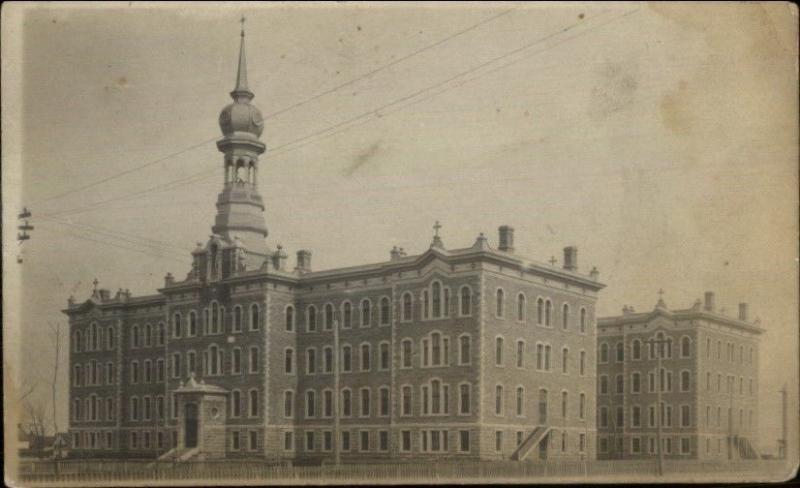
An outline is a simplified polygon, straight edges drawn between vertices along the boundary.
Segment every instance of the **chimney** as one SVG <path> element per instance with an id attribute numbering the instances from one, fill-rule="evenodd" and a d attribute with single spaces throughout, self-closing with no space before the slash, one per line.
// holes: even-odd
<path id="1" fill-rule="evenodd" d="M 165 287 L 168 287 L 173 285 L 174 283 L 174 278 L 170 271 L 165 276 Z"/>
<path id="2" fill-rule="evenodd" d="M 514 228 L 508 225 L 504 225 L 499 227 L 499 243 L 498 250 L 503 252 L 514 253 Z"/>
<path id="3" fill-rule="evenodd" d="M 403 247 L 400 247 L 399 250 L 399 255 L 400 257 L 404 257 L 408 255 L 407 254 Z"/>
<path id="4" fill-rule="evenodd" d="M 272 255 L 272 262 L 274 269 L 279 270 L 285 270 L 285 263 L 287 258 L 287 254 L 283 250 L 282 245 L 278 244 L 277 249 Z"/>
<path id="5" fill-rule="evenodd" d="M 390 254 L 390 260 L 394 261 L 395 260 L 399 259 L 401 256 L 401 250 L 396 246 L 395 246 L 391 249 Z"/>
<path id="6" fill-rule="evenodd" d="M 590 272 L 590 279 L 594 281 L 598 281 L 599 279 L 599 272 L 596 267 L 595 268 L 594 266 Z"/>
<path id="7" fill-rule="evenodd" d="M 297 264 L 296 269 L 302 272 L 311 272 L 311 252 L 307 250 L 297 250 Z"/>
<path id="8" fill-rule="evenodd" d="M 715 296 L 713 291 L 706 291 L 705 294 L 705 300 L 704 309 L 707 311 L 713 312 L 715 308 L 714 299 Z"/>
<path id="9" fill-rule="evenodd" d="M 573 246 L 568 246 L 563 249 L 563 269 L 570 271 L 577 271 L 577 247 Z"/>
<path id="10" fill-rule="evenodd" d="M 100 289 L 99 292 L 100 297 L 101 301 L 105 302 L 110 300 L 110 290 L 106 289 Z"/>
<path id="11" fill-rule="evenodd" d="M 739 303 L 739 313 L 738 317 L 740 321 L 742 321 L 746 322 L 748 319 L 748 307 L 747 303 Z"/>

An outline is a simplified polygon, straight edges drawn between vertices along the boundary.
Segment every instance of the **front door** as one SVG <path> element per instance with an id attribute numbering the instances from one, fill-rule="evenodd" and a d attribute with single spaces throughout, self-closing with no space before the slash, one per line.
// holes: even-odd
<path id="1" fill-rule="evenodd" d="M 185 428 L 184 447 L 189 448 L 197 447 L 198 437 L 198 408 L 196 403 L 187 403 L 185 406 Z"/>

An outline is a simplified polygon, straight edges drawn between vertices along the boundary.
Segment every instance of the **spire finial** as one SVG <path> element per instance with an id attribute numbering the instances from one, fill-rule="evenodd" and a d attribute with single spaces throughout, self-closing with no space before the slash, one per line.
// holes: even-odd
<path id="1" fill-rule="evenodd" d="M 240 49 L 237 74 L 236 85 L 234 89 L 231 93 L 231 97 L 236 101 L 242 101 L 243 98 L 246 102 L 254 97 L 254 94 L 249 90 L 247 80 L 246 58 L 245 51 L 245 37 L 244 26 L 246 19 L 243 14 L 240 21 L 241 25 L 241 31 L 240 35 L 241 39 L 240 44 Z"/>
<path id="2" fill-rule="evenodd" d="M 94 278 L 93 283 L 93 291 L 96 292 L 97 292 L 97 288 L 99 283 L 99 280 L 96 278 Z"/>

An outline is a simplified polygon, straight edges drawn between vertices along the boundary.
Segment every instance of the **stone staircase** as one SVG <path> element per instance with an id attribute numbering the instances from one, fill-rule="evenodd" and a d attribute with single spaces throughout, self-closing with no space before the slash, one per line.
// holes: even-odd
<path id="1" fill-rule="evenodd" d="M 186 461 L 197 455 L 199 452 L 199 448 L 195 447 L 193 448 L 174 448 L 170 450 L 158 457 L 158 461 L 172 461 L 181 462 Z"/>
<path id="2" fill-rule="evenodd" d="M 735 443 L 740 460 L 741 459 L 759 459 L 760 457 L 748 438 L 739 436 L 735 438 Z"/>
<path id="3" fill-rule="evenodd" d="M 546 439 L 551 430 L 550 426 L 540 425 L 535 428 L 523 441 L 511 455 L 511 460 L 520 461 L 524 460 L 535 448 L 542 440 Z"/>

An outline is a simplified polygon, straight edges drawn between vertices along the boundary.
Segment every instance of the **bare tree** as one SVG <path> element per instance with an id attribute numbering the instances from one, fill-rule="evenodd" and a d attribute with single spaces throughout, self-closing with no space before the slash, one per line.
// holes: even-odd
<path id="1" fill-rule="evenodd" d="M 46 424 L 45 406 L 40 403 L 35 403 L 32 401 L 25 401 L 24 406 L 24 416 L 25 422 L 23 426 L 23 430 L 28 437 L 30 448 L 34 451 L 41 452 L 45 447 L 47 429 Z"/>

